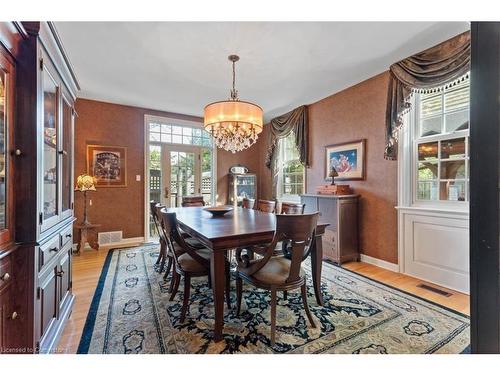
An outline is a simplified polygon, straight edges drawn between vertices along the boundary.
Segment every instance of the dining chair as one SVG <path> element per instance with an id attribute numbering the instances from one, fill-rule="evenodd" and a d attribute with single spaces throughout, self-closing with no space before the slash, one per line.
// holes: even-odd
<path id="1" fill-rule="evenodd" d="M 281 214 L 304 214 L 305 204 L 294 203 L 282 202 L 281 205 Z"/>
<path id="2" fill-rule="evenodd" d="M 255 209 L 262 212 L 271 213 L 275 213 L 276 203 L 275 201 L 264 200 L 260 199 L 256 201 L 254 209 Z"/>
<path id="3" fill-rule="evenodd" d="M 243 198 L 242 201 L 242 208 L 250 209 L 254 209 L 255 203 L 255 199 Z"/>
<path id="4" fill-rule="evenodd" d="M 184 207 L 200 207 L 205 205 L 203 196 L 199 195 L 193 195 L 189 196 L 183 196 L 181 206 Z"/>
<path id="5" fill-rule="evenodd" d="M 238 265 L 236 275 L 237 309 L 236 315 L 239 316 L 241 307 L 243 281 L 261 289 L 269 290 L 271 294 L 271 346 L 275 345 L 277 291 L 286 291 L 300 288 L 305 312 L 312 327 L 316 327 L 307 302 L 306 277 L 301 265 L 313 242 L 319 213 L 299 215 L 276 215 L 276 230 L 271 244 L 266 246 L 263 258 L 254 260 L 250 259 L 247 254 L 237 253 Z M 291 258 L 273 256 L 277 243 L 285 240 L 291 241 L 289 249 Z"/>
<path id="6" fill-rule="evenodd" d="M 167 245 L 173 257 L 174 263 L 173 274 L 171 283 L 172 287 L 171 295 L 169 299 L 171 301 L 174 299 L 179 287 L 181 277 L 184 277 L 184 282 L 183 305 L 181 309 L 180 323 L 184 322 L 189 305 L 191 281 L 191 278 L 197 277 L 210 276 L 210 257 L 211 251 L 207 248 L 198 249 L 190 245 L 182 235 L 180 235 L 177 218 L 175 212 L 167 212 L 164 208 L 161 212 L 161 226 L 167 240 Z M 226 278 L 226 302 L 229 308 L 231 307 L 230 302 L 230 291 L 229 264 L 227 261 L 225 266 Z"/>
<path id="7" fill-rule="evenodd" d="M 165 233 L 161 227 L 161 220 L 162 210 L 169 210 L 165 206 L 160 204 L 156 204 L 155 208 L 155 212 L 159 225 L 160 241 L 160 245 L 165 243 L 164 247 L 160 246 L 160 255 L 162 258 L 162 264 L 160 267 L 160 272 L 162 272 L 164 267 L 165 260 L 168 260 L 167 267 L 163 278 L 166 280 L 171 271 L 173 260 L 173 254 L 166 245 L 167 243 L 167 238 Z M 196 249 L 202 249 L 206 247 L 203 244 L 197 240 L 191 237 L 185 232 L 179 231 L 180 234 L 188 244 L 192 247 Z M 172 283 L 170 286 L 170 291 L 172 288 Z"/>

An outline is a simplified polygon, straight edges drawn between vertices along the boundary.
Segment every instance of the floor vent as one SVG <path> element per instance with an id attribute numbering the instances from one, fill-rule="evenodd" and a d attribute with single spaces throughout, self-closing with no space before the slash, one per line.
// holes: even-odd
<path id="1" fill-rule="evenodd" d="M 449 297 L 453 294 L 450 293 L 435 287 L 425 284 L 419 284 L 416 286 L 421 288 L 435 293 L 446 297 Z"/>
<path id="2" fill-rule="evenodd" d="M 122 241 L 123 234 L 122 231 L 115 231 L 111 232 L 99 232 L 98 235 L 98 241 L 99 245 L 114 244 L 118 243 Z"/>

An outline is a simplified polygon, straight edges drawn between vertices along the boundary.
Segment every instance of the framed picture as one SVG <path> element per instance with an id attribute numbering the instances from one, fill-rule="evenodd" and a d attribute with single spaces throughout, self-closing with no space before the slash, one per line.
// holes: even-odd
<path id="1" fill-rule="evenodd" d="M 97 180 L 96 187 L 127 187 L 126 170 L 126 148 L 124 147 L 93 145 L 87 145 L 87 174 L 94 176 Z"/>
<path id="2" fill-rule="evenodd" d="M 362 140 L 326 146 L 325 149 L 325 180 L 332 180 L 329 176 L 332 167 L 334 167 L 338 173 L 338 177 L 335 177 L 335 180 L 361 180 L 365 179 L 365 144 L 366 140 L 362 138 Z"/>

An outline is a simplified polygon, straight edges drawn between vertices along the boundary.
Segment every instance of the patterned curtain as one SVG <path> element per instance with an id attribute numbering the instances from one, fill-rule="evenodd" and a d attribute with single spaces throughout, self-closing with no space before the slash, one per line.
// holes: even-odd
<path id="1" fill-rule="evenodd" d="M 445 87 L 452 86 L 464 79 L 470 68 L 470 32 L 467 31 L 438 45 L 391 65 L 386 118 L 386 141 L 385 158 L 391 160 L 397 160 L 397 133 L 403 122 L 403 117 L 410 109 L 410 98 L 415 91 L 424 93 L 438 91 Z"/>
<path id="2" fill-rule="evenodd" d="M 287 137 L 292 131 L 295 136 L 295 142 L 300 158 L 300 162 L 305 166 L 309 166 L 308 153 L 308 109 L 306 105 L 303 105 L 285 114 L 275 118 L 270 121 L 272 142 L 268 152 L 266 164 L 267 168 L 272 168 L 273 160 L 276 154 L 278 139 Z"/>

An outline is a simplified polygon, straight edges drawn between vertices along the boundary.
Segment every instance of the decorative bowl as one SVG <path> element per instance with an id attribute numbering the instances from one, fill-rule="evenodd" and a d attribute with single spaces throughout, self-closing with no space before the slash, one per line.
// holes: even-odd
<path id="1" fill-rule="evenodd" d="M 214 216 L 222 216 L 229 212 L 233 210 L 233 207 L 231 206 L 214 206 L 212 207 L 207 207 L 203 208 L 204 210 L 209 212 Z"/>

